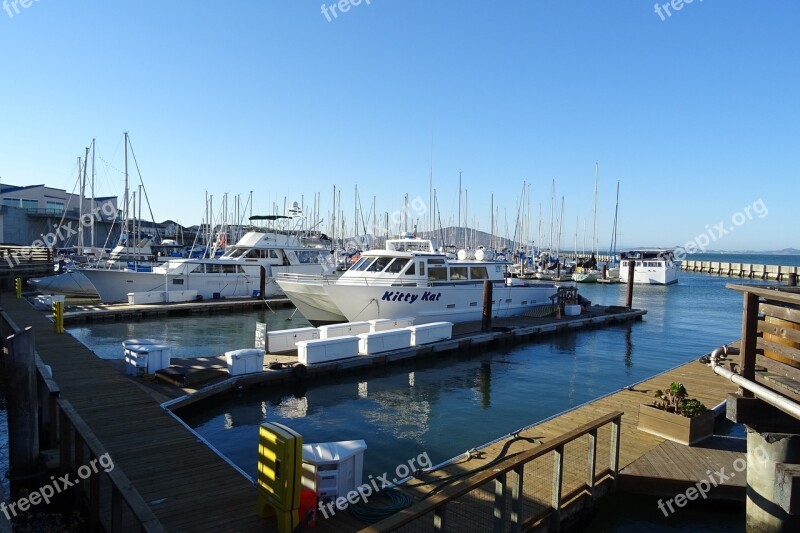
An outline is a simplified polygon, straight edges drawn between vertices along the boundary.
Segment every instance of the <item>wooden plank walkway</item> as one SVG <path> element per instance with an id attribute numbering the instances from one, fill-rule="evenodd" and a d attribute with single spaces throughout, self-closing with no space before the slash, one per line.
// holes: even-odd
<path id="1" fill-rule="evenodd" d="M 650 402 L 656 389 L 666 389 L 672 381 L 682 382 L 692 396 L 697 398 L 710 408 L 723 402 L 727 394 L 737 391 L 736 385 L 714 374 L 710 367 L 695 360 L 653 377 L 634 386 L 603 397 L 541 422 L 521 431 L 516 438 L 509 436 L 480 449 L 469 457 L 458 461 L 433 473 L 425 481 L 467 474 L 502 456 L 508 456 L 548 442 L 580 426 L 614 411 L 624 411 L 621 427 L 620 467 L 629 478 L 620 484 L 639 492 L 635 477 L 648 481 L 648 490 L 659 489 L 662 494 L 673 495 L 702 479 L 707 479 L 706 470 L 730 472 L 734 461 L 743 454 L 733 451 L 710 451 L 700 445 L 693 447 L 680 446 L 637 429 L 639 404 Z M 586 442 L 576 442 L 565 450 L 564 492 L 585 481 Z M 476 508 L 491 501 L 493 487 L 489 485 L 484 498 L 472 498 L 448 514 L 448 526 L 468 530 L 477 523 Z M 552 458 L 547 457 L 530 467 L 537 473 L 536 487 L 532 490 L 537 497 L 527 505 L 546 508 L 551 500 Z M 360 529 L 370 525 L 355 519 L 350 513 L 341 511 L 325 521 L 317 514 L 317 527 L 322 531 L 346 532 Z M 610 452 L 608 434 L 609 428 L 598 433 L 598 457 L 607 457 Z M 422 498 L 434 485 L 429 484 L 407 490 L 416 502 Z M 723 489 L 713 487 L 714 497 L 725 497 L 737 492 L 737 486 Z M 427 522 L 423 529 L 430 528 Z"/>
<path id="2" fill-rule="evenodd" d="M 746 458 L 746 439 L 721 436 L 714 436 L 694 446 L 689 447 L 669 441 L 664 442 L 623 469 L 620 476 L 619 489 L 640 493 L 669 497 L 682 492 L 702 480 L 706 480 L 710 486 L 706 495 L 707 499 L 736 499 L 745 501 L 746 474 L 738 468 Z"/>
<path id="3" fill-rule="evenodd" d="M 122 469 L 168 531 L 274 531 L 274 521 L 261 519 L 255 514 L 257 497 L 255 486 L 158 405 L 150 395 L 68 334 L 55 334 L 52 322 L 25 301 L 6 297 L 1 304 L 3 308 L 20 328 L 33 326 L 36 349 L 45 364 L 52 368 L 53 377 L 60 387 L 62 397 L 68 399 L 107 449 L 115 465 Z"/>
<path id="4" fill-rule="evenodd" d="M 105 304 L 94 302 L 71 304 L 68 298 L 64 314 L 64 322 L 69 323 L 106 320 L 123 320 L 131 318 L 150 318 L 174 315 L 203 314 L 246 312 L 255 309 L 292 307 L 290 300 L 286 298 L 263 299 L 247 297 L 243 298 L 228 298 L 216 300 L 211 300 L 157 304 Z"/>

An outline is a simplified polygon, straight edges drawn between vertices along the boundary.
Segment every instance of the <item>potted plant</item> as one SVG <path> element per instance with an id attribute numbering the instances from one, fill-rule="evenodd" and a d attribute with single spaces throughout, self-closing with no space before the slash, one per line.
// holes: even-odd
<path id="1" fill-rule="evenodd" d="M 673 382 L 666 391 L 657 390 L 655 394 L 655 401 L 652 405 L 641 404 L 639 410 L 638 429 L 685 445 L 692 445 L 712 435 L 714 428 L 714 413 L 710 411 L 697 399 L 689 398 L 686 389 L 681 383 Z"/>

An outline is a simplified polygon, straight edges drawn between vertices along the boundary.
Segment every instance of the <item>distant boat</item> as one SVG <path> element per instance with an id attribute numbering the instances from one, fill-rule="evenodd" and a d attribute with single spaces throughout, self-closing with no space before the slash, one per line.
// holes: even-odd
<path id="1" fill-rule="evenodd" d="M 516 316 L 553 303 L 552 297 L 557 293 L 558 287 L 551 283 L 529 282 L 516 278 L 506 277 L 510 262 L 490 259 L 491 254 L 462 254 L 463 259 L 436 250 L 431 240 L 406 236 L 387 240 L 386 249 L 369 250 L 338 279 L 328 276 L 309 276 L 279 273 L 275 281 L 311 324 L 391 318 L 414 318 L 415 323 L 442 321 L 461 322 L 481 319 L 484 282 L 489 279 L 493 286 L 493 317 Z"/>
<path id="2" fill-rule="evenodd" d="M 677 283 L 680 266 L 680 262 L 674 259 L 674 250 L 668 249 L 644 249 L 621 252 L 620 257 L 620 278 L 623 282 L 627 280 L 629 275 L 630 262 L 635 261 L 633 282 L 639 284 L 653 284 L 668 285 Z"/>

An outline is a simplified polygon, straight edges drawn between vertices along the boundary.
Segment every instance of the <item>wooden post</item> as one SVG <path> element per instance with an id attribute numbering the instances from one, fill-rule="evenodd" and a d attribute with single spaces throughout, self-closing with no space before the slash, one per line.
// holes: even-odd
<path id="1" fill-rule="evenodd" d="M 759 297 L 749 292 L 744 292 L 743 314 L 741 336 L 741 361 L 742 365 L 741 376 L 751 381 L 755 381 L 755 370 Z M 752 392 L 742 388 L 742 397 L 751 398 L 754 396 Z"/>
<path id="2" fill-rule="evenodd" d="M 627 289 L 626 306 L 628 309 L 632 309 L 632 305 L 633 289 L 636 260 L 628 260 L 628 272 Z"/>
<path id="3" fill-rule="evenodd" d="M 484 333 L 491 329 L 492 317 L 492 306 L 493 288 L 491 280 L 484 280 L 483 300 L 482 319 L 482 326 L 481 328 Z"/>
<path id="4" fill-rule="evenodd" d="M 789 273 L 788 276 L 788 286 L 793 287 L 797 286 L 797 274 L 795 273 Z"/>
<path id="5" fill-rule="evenodd" d="M 266 287 L 266 269 L 263 265 L 260 268 L 260 297 L 262 300 L 266 299 L 265 293 Z"/>
<path id="6" fill-rule="evenodd" d="M 8 384 L 7 396 L 8 400 L 8 422 L 10 479 L 12 484 L 12 495 L 16 492 L 15 478 L 27 477 L 37 472 L 39 455 L 38 420 L 38 401 L 33 329 L 29 326 L 22 331 L 9 336 L 6 341 L 9 351 L 6 364 Z"/>
<path id="7" fill-rule="evenodd" d="M 608 268 L 607 264 L 605 264 L 603 265 L 602 274 L 602 279 L 604 279 L 604 280 L 608 278 Z"/>

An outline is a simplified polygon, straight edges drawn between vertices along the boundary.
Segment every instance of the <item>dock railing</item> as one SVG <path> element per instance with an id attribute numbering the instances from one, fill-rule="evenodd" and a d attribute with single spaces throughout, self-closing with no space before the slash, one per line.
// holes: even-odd
<path id="1" fill-rule="evenodd" d="M 134 530 L 157 533 L 165 530 L 151 509 L 91 429 L 66 399 L 60 397 L 59 387 L 34 349 L 32 328 L 19 329 L 6 313 L 0 309 L 0 330 L 2 334 L 3 356 L 7 359 L 22 358 L 25 354 L 11 353 L 12 350 L 31 350 L 28 356 L 35 360 L 36 397 L 39 404 L 38 417 L 38 452 L 46 457 L 50 449 L 57 452 L 60 477 L 54 481 L 62 489 L 69 487 L 66 492 L 73 509 L 85 512 L 87 531 L 113 531 Z M 45 473 L 40 476 L 44 492 L 44 485 L 51 485 Z M 9 438 L 13 439 L 13 428 L 9 428 Z M 13 335 L 14 343 L 8 340 Z"/>
<path id="2" fill-rule="evenodd" d="M 551 530 L 558 530 L 563 520 L 578 509 L 587 507 L 616 484 L 619 472 L 619 449 L 622 411 L 616 411 L 590 422 L 537 447 L 512 455 L 488 469 L 480 471 L 459 482 L 446 487 L 387 519 L 361 530 L 361 533 L 380 533 L 394 531 L 426 531 L 465 530 L 504 532 L 509 530 L 515 532 L 542 525 Z M 605 454 L 607 464 L 598 464 L 598 457 Z"/>

